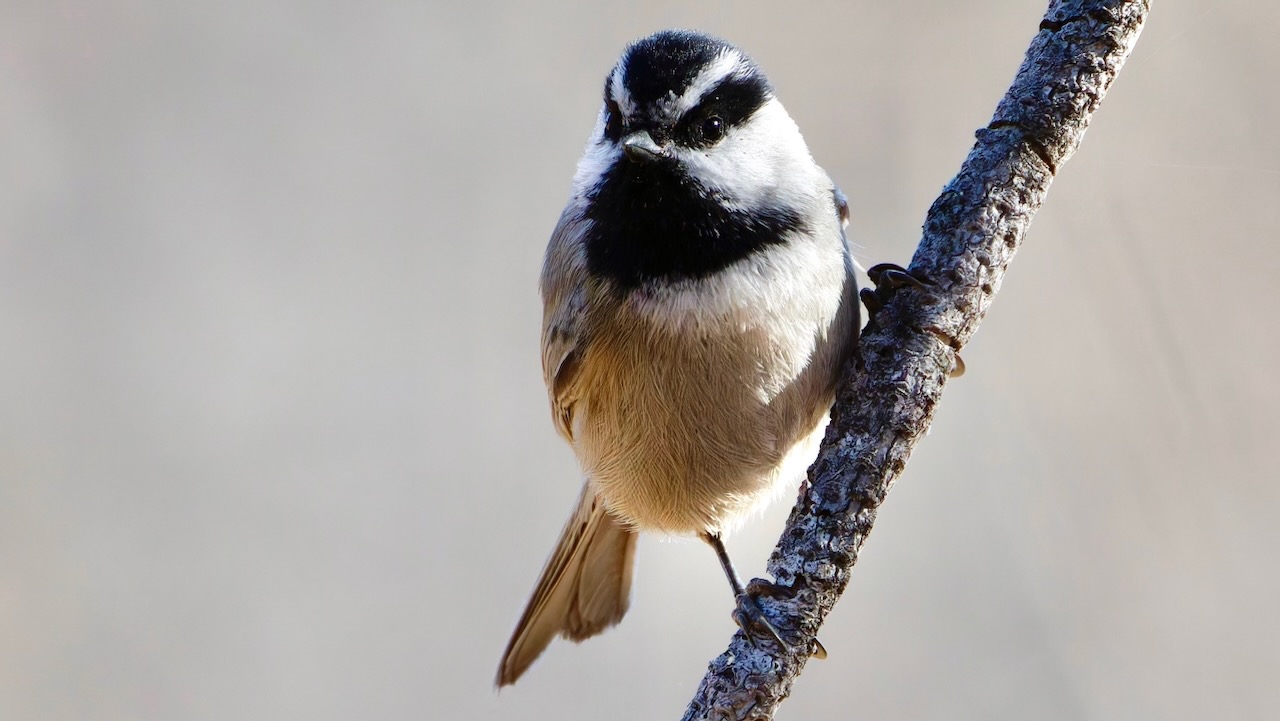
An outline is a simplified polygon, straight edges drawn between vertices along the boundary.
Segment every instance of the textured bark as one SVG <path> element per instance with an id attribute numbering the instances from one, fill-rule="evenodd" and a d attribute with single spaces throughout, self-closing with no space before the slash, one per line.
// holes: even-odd
<path id="1" fill-rule="evenodd" d="M 771 719 L 809 657 L 805 653 L 823 620 L 843 592 L 879 507 L 929 426 L 957 352 L 972 337 L 994 297 L 1003 276 L 1058 168 L 1074 153 L 1092 116 L 1134 45 L 1149 10 L 1150 0 L 1052 1 L 1015 80 L 961 168 L 930 209 L 909 271 L 935 283 L 926 290 L 908 286 L 899 290 L 869 324 L 860 340 L 860 364 L 846 372 L 822 449 L 768 564 L 768 573 L 796 593 L 791 599 L 762 598 L 760 603 L 774 624 L 792 637 L 794 653 L 748 642 L 739 631 L 726 652 L 713 661 L 683 719 Z"/>

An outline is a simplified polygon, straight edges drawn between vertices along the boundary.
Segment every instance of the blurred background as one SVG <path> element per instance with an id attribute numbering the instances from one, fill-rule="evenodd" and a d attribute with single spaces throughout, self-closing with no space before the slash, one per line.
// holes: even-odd
<path id="1" fill-rule="evenodd" d="M 927 207 L 958 167 L 1016 70 L 1045 6 L 1041 2 L 683 3 L 203 2 L 0 2 L 0 719 L 676 719 L 732 631 L 731 599 L 712 553 L 694 540 L 643 538 L 631 612 L 619 628 L 579 646 L 557 641 L 517 687 L 494 693 L 496 661 L 579 489 L 575 459 L 553 432 L 539 370 L 539 260 L 597 111 L 602 80 L 626 42 L 668 25 L 704 28 L 736 41 L 762 63 L 817 157 L 852 199 L 852 236 L 862 263 L 909 260 Z M 1280 281 L 1279 7 L 1264 2 L 1162 0 L 1075 158 L 1061 172 L 926 439 L 884 508 L 846 594 L 820 634 L 832 657 L 810 665 L 778 717 L 1125 719 L 1270 719 L 1280 701 L 1280 469 L 1276 463 Z M 743 573 L 760 574 L 794 495 L 790 493 L 729 544 Z"/>

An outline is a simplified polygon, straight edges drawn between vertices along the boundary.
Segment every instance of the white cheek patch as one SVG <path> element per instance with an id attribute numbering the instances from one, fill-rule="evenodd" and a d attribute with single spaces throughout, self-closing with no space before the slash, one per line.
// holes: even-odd
<path id="1" fill-rule="evenodd" d="M 572 181 L 572 195 L 579 198 L 595 186 L 612 165 L 622 155 L 618 145 L 605 138 L 604 133 L 607 115 L 607 108 L 602 106 L 584 152 L 578 161 Z"/>
<path id="2" fill-rule="evenodd" d="M 595 187 L 622 153 L 615 144 L 602 139 L 603 123 L 602 119 L 578 162 L 572 182 L 572 196 L 577 197 L 582 196 Z"/>
<path id="3" fill-rule="evenodd" d="M 748 120 L 730 129 L 724 139 L 711 147 L 696 149 L 677 148 L 678 156 L 687 169 L 690 177 L 729 208 L 748 212 L 769 207 L 799 208 L 811 205 L 814 188 L 821 186 L 821 171 L 813 161 L 798 128 L 777 100 L 772 98 Z"/>

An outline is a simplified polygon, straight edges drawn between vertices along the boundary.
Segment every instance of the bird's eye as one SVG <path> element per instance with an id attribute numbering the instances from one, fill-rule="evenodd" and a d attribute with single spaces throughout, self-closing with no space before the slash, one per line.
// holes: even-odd
<path id="1" fill-rule="evenodd" d="M 612 142 L 616 142 L 620 140 L 622 132 L 622 116 L 620 108 L 616 102 L 609 100 L 606 105 L 606 116 L 605 137 Z"/>
<path id="2" fill-rule="evenodd" d="M 700 128 L 702 141 L 709 143 L 714 143 L 720 140 L 724 136 L 725 130 L 723 120 L 718 116 L 713 116 L 708 117 L 703 120 Z"/>

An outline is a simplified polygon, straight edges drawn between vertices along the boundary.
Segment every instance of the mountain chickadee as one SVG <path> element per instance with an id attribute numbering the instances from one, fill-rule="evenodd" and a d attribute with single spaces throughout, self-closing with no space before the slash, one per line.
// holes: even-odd
<path id="1" fill-rule="evenodd" d="M 745 590 L 721 544 L 721 534 L 787 483 L 801 477 L 816 453 L 841 369 L 854 350 L 859 327 L 858 295 L 843 230 L 848 212 L 843 197 L 817 163 L 759 67 L 739 49 L 720 39 L 689 31 L 662 31 L 629 45 L 604 82 L 604 106 L 572 182 L 572 195 L 549 241 L 540 283 L 544 305 L 542 361 L 554 422 L 578 458 L 587 477 L 580 496 L 503 655 L 496 679 L 498 686 L 514 683 L 557 634 L 579 642 L 619 622 L 628 607 L 637 531 L 698 535 L 714 548 L 738 600 L 734 618 L 749 634 L 761 630 L 783 643 L 754 600 L 771 584 L 755 581 Z"/>

